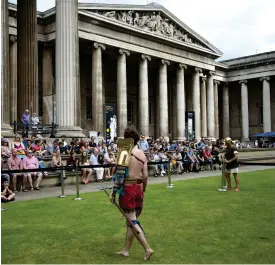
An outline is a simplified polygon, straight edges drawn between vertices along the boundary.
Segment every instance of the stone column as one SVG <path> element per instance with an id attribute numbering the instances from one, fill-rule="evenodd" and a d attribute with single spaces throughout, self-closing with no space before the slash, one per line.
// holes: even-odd
<path id="1" fill-rule="evenodd" d="M 271 108 L 270 89 L 270 85 L 269 80 L 270 82 L 270 77 L 263 77 L 259 79 L 261 80 L 259 81 L 263 82 L 263 131 L 266 132 L 271 132 Z"/>
<path id="2" fill-rule="evenodd" d="M 173 140 L 177 139 L 177 126 L 178 128 L 177 119 L 178 121 L 177 116 L 178 116 L 177 111 L 177 103 L 175 105 L 175 100 L 177 101 L 177 87 L 178 89 L 177 80 L 177 76 L 176 79 L 173 78 L 170 91 L 168 88 L 169 92 L 169 103 L 171 107 L 169 118 L 170 120 L 171 118 L 171 123 L 170 128 L 171 132 L 171 136 Z M 184 138 L 184 135 L 183 136 Z"/>
<path id="3" fill-rule="evenodd" d="M 249 117 L 248 98 L 248 93 L 247 84 L 247 80 L 242 80 L 238 82 L 241 84 L 241 99 L 242 107 L 241 105 L 242 111 L 242 141 L 249 141 Z"/>
<path id="4" fill-rule="evenodd" d="M 18 114 L 17 109 L 17 61 L 17 37 L 13 35 L 11 36 L 10 37 L 10 48 L 9 67 L 10 69 L 9 74 L 10 74 L 9 78 L 10 96 L 10 112 L 11 120 L 12 122 L 17 121 Z"/>
<path id="5" fill-rule="evenodd" d="M 202 137 L 207 137 L 207 107 L 206 100 L 207 102 L 206 91 L 206 78 L 204 77 L 202 77 L 201 82 L 201 98 L 200 96 L 201 104 L 201 131 Z"/>
<path id="6" fill-rule="evenodd" d="M 147 136 L 149 136 L 149 101 L 148 80 L 148 61 L 151 61 L 151 57 L 146 55 L 141 55 L 142 60 L 140 61 L 139 68 L 139 120 L 139 131 L 143 134 Z"/>
<path id="7" fill-rule="evenodd" d="M 199 140 L 200 138 L 201 140 L 201 116 L 200 97 L 200 73 L 202 73 L 202 70 L 199 68 L 195 68 L 195 70 L 193 74 L 193 94 L 192 98 L 193 104 L 193 110 L 195 113 L 195 138 Z"/>
<path id="8" fill-rule="evenodd" d="M 9 85 L 9 25 L 8 4 L 8 0 L 1 0 L 1 127 L 2 137 L 11 136 L 12 130 L 10 123 L 11 122 L 10 117 L 10 95 L 9 90 L 10 92 Z"/>
<path id="9" fill-rule="evenodd" d="M 215 80 L 214 81 L 214 114 L 215 130 L 215 138 L 219 139 L 219 112 L 218 95 L 218 87 L 220 83 L 219 81 Z"/>
<path id="10" fill-rule="evenodd" d="M 167 65 L 170 65 L 170 62 L 162 59 L 161 62 L 159 70 L 159 115 L 159 130 L 160 136 L 168 137 L 169 135 L 169 131 L 168 110 L 168 98 L 167 77 Z"/>
<path id="11" fill-rule="evenodd" d="M 76 102 L 80 100 L 79 89 L 79 48 L 78 25 L 78 0 L 61 0 L 63 1 L 56 0 L 56 56 L 55 60 L 56 68 L 56 114 L 57 118 L 56 121 L 59 126 L 58 135 L 64 134 L 68 137 L 84 137 L 81 128 L 77 126 L 79 123 L 78 103 Z"/>
<path id="12" fill-rule="evenodd" d="M 130 52 L 122 49 L 119 50 L 119 55 L 117 63 L 117 108 L 118 120 L 117 133 L 118 137 L 123 137 L 124 133 L 125 128 L 126 129 L 128 121 L 127 120 L 127 75 L 126 60 L 126 56 L 130 56 Z"/>
<path id="13" fill-rule="evenodd" d="M 53 98 L 54 98 L 53 94 L 55 94 L 54 87 L 53 72 L 52 45 L 49 43 L 44 43 L 43 52 L 43 63 L 42 61 L 43 67 L 43 118 L 43 122 L 44 124 L 48 124 L 52 123 L 53 117 L 53 110 L 52 105 L 54 102 Z M 48 102 L 52 102 L 52 104 L 48 104 L 46 103 Z M 54 116 L 54 122 L 56 122 L 56 118 Z"/>
<path id="14" fill-rule="evenodd" d="M 229 103 L 229 96 L 228 83 L 224 83 L 223 88 L 223 138 L 230 137 L 230 120 Z"/>
<path id="15" fill-rule="evenodd" d="M 18 1 L 17 6 L 17 21 L 18 55 L 18 69 L 17 74 L 18 78 L 18 113 L 20 116 L 24 113 L 25 109 L 29 109 L 31 114 L 35 112 L 38 114 L 38 53 L 37 30 L 37 0 L 26 0 L 24 1 Z"/>
<path id="16" fill-rule="evenodd" d="M 104 50 L 107 48 L 103 45 L 98 43 L 94 43 L 93 55 L 92 60 L 92 112 L 93 130 L 99 132 L 101 132 L 101 135 L 104 135 L 104 114 L 103 109 L 104 105 L 103 100 L 103 89 L 102 68 L 102 50 Z"/>
<path id="17" fill-rule="evenodd" d="M 183 64 L 179 64 L 178 66 L 177 73 L 176 95 L 176 139 L 182 141 L 186 140 L 185 133 L 185 118 L 186 104 L 185 91 L 184 74 L 184 70 L 187 69 L 187 66 Z"/>
<path id="18" fill-rule="evenodd" d="M 208 137 L 215 137 L 215 128 L 214 111 L 214 90 L 213 86 L 214 86 L 213 80 L 215 72 L 210 71 L 207 77 L 207 119 L 208 133 Z"/>

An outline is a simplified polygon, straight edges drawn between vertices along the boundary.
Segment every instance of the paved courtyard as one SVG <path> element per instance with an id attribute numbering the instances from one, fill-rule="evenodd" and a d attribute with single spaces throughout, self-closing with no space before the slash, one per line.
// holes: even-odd
<path id="1" fill-rule="evenodd" d="M 41 191 L 31 191 L 24 193 L 19 191 L 16 195 L 16 201 L 21 201 L 44 198 L 55 197 L 59 196 L 61 193 L 61 187 L 46 187 Z M 221 175 L 221 170 L 214 171 L 205 171 L 197 173 L 193 173 L 178 175 L 172 175 L 172 183 L 174 183 L 176 188 L 176 182 L 182 180 L 192 179 L 197 178 L 203 178 L 213 176 L 217 176 Z M 91 183 L 87 185 L 80 185 L 80 198 L 82 193 L 95 192 L 100 191 L 100 188 L 107 186 L 111 188 L 112 184 L 110 181 L 105 183 Z M 245 172 L 249 172 L 259 170 L 264 170 L 274 168 L 275 170 L 275 166 L 241 166 L 240 169 L 240 173 Z M 149 185 L 154 184 L 168 184 L 168 176 L 162 177 L 149 177 L 148 183 Z M 72 195 L 76 194 L 76 185 L 69 185 L 65 187 L 65 195 Z M 213 187 L 213 190 L 219 186 L 219 182 L 217 182 L 217 187 Z"/>

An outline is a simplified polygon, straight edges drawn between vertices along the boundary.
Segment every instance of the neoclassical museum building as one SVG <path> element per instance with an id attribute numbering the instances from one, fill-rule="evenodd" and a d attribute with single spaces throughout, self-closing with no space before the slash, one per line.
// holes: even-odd
<path id="1" fill-rule="evenodd" d="M 2 58 L 2 87 L 1 92 L 2 136 L 6 136 L 12 131 L 11 122 L 20 120 L 26 108 L 32 113 L 37 113 L 42 123 L 48 124 L 53 122 L 58 125 L 58 135 L 75 136 L 88 136 L 89 131 L 100 132 L 105 137 L 123 136 L 123 131 L 127 125 L 135 125 L 140 132 L 148 136 L 158 137 L 171 135 L 173 139 L 182 140 L 194 133 L 196 138 L 207 137 L 217 138 L 230 136 L 245 141 L 255 133 L 275 131 L 275 51 L 218 62 L 217 59 L 222 56 L 222 52 L 196 32 L 190 28 L 162 6 L 155 3 L 140 5 L 84 4 L 74 0 L 56 0 L 56 7 L 42 13 L 37 11 L 37 0 L 17 1 L 18 5 L 9 4 L 7 0 L 1 0 Z"/>

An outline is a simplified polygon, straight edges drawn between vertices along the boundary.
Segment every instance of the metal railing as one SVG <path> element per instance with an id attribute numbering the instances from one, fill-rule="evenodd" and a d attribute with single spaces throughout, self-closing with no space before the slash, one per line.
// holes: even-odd
<path id="1" fill-rule="evenodd" d="M 13 128 L 14 135 L 15 134 L 21 133 L 22 135 L 22 136 L 27 134 L 31 131 L 33 135 L 40 134 L 50 134 L 50 138 L 55 138 L 56 133 L 57 131 L 58 125 L 54 123 L 48 124 L 40 124 L 40 123 L 36 125 L 28 124 L 24 124 L 23 122 L 19 122 L 15 121 L 14 122 L 10 124 Z"/>

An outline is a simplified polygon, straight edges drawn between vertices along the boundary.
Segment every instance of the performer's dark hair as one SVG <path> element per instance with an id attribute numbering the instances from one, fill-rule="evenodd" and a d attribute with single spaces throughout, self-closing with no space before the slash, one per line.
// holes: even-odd
<path id="1" fill-rule="evenodd" d="M 139 135 L 140 135 L 138 131 L 134 128 L 126 128 L 124 134 L 124 138 L 132 138 L 134 141 L 135 146 L 138 142 L 140 137 Z"/>

